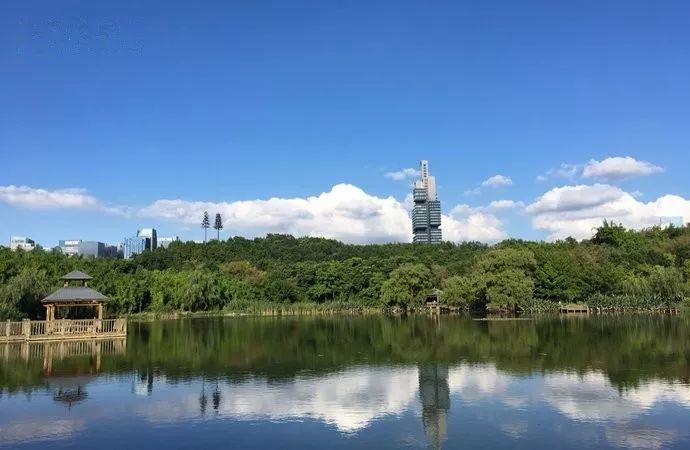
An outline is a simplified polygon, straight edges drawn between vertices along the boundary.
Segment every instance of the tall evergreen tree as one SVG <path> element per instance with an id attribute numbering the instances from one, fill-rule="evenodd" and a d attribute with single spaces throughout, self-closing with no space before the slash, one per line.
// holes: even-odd
<path id="1" fill-rule="evenodd" d="M 208 213 L 206 210 L 203 215 L 201 226 L 204 230 L 204 242 L 207 242 L 207 231 L 210 226 L 210 222 Z"/>
<path id="2" fill-rule="evenodd" d="M 219 240 L 219 236 L 220 230 L 224 229 L 223 228 L 222 218 L 220 213 L 216 213 L 215 218 L 214 228 L 217 232 L 217 240 Z"/>

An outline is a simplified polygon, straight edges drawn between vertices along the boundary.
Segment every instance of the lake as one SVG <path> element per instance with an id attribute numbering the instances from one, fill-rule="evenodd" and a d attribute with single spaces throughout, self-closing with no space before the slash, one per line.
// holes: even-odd
<path id="1" fill-rule="evenodd" d="M 446 316 L 418 316 L 213 318 L 130 323 L 127 341 L 0 344 L 0 447 L 21 448 L 296 448 L 527 448 L 531 449 L 622 448 L 690 448 L 690 319 L 680 316 L 616 316 L 562 317 L 492 321 Z"/>

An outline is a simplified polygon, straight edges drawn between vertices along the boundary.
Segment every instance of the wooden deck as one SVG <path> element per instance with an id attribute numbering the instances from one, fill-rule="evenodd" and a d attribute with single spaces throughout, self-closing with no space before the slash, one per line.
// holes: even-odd
<path id="1" fill-rule="evenodd" d="M 25 341 L 43 341 L 77 339 L 105 339 L 117 337 L 125 337 L 127 333 L 127 319 L 105 319 L 71 320 L 61 319 L 48 321 L 34 321 L 26 320 L 19 322 L 0 322 L 0 342 Z"/>

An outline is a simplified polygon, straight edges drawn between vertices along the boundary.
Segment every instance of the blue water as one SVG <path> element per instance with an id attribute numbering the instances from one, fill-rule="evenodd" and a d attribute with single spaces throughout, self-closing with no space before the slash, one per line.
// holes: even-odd
<path id="1" fill-rule="evenodd" d="M 104 344 L 99 352 L 68 356 L 55 350 L 33 350 L 31 358 L 22 357 L 17 347 L 7 351 L 1 361 L 0 446 L 15 448 L 415 448 L 690 448 L 690 393 L 686 325 L 683 318 L 648 319 L 644 318 L 557 320 L 483 323 L 465 319 L 389 318 L 312 319 L 199 319 L 134 325 L 125 344 Z M 611 347 L 620 351 L 607 359 Z"/>

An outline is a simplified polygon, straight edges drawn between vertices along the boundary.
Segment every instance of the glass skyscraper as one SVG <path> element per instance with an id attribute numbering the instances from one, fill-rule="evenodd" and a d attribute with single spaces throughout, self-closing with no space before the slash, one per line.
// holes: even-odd
<path id="1" fill-rule="evenodd" d="M 412 214 L 413 242 L 438 243 L 442 242 L 441 221 L 441 208 L 436 189 L 435 177 L 429 175 L 428 161 L 423 160 L 420 165 L 421 179 L 415 182 L 413 193 L 414 206 Z"/>
<path id="2" fill-rule="evenodd" d="M 141 253 L 145 250 L 151 250 L 151 241 L 149 238 L 141 236 L 136 236 L 134 237 L 126 238 L 123 243 L 123 255 L 125 259 L 129 259 L 135 254 Z"/>
<path id="3" fill-rule="evenodd" d="M 150 245 L 148 249 L 153 251 L 158 247 L 157 238 L 157 234 L 156 229 L 150 228 L 145 228 L 137 230 L 137 237 L 144 237 L 150 239 Z"/>

